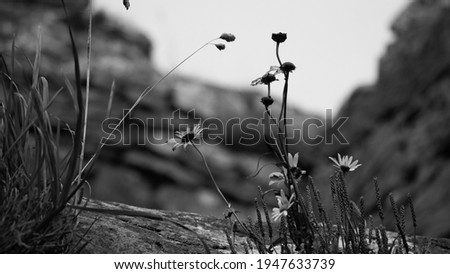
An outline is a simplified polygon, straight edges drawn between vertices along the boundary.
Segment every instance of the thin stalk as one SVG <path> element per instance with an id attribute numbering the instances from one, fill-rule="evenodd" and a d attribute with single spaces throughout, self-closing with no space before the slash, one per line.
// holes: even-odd
<path id="1" fill-rule="evenodd" d="M 280 43 L 278 41 L 276 44 L 276 56 L 280 66 L 282 65 L 281 59 L 279 55 L 279 47 Z"/>
<path id="2" fill-rule="evenodd" d="M 192 145 L 199 154 L 200 155 L 209 175 L 217 191 L 223 200 L 226 204 L 229 210 L 231 208 L 231 212 L 239 223 L 246 233 L 250 235 L 250 233 L 245 226 L 240 220 L 236 213 L 232 208 L 231 204 L 226 198 L 220 189 L 211 171 L 204 155 L 199 149 L 192 141 L 191 143 Z"/>
<path id="3" fill-rule="evenodd" d="M 289 72 L 286 72 L 285 75 L 285 82 L 283 90 L 283 103 L 282 108 L 283 118 L 284 134 L 284 140 L 285 150 L 288 151 L 287 145 L 288 147 L 287 138 L 287 128 L 286 124 L 287 114 L 287 102 L 288 86 L 289 76 Z"/>
<path id="4" fill-rule="evenodd" d="M 286 112 L 287 104 L 288 83 L 289 79 L 289 72 L 285 72 L 284 74 L 285 78 L 285 81 L 283 89 L 283 95 L 282 104 L 278 121 L 279 130 L 281 131 L 284 138 L 281 139 L 283 142 L 279 145 L 284 148 L 285 154 L 285 160 L 288 165 L 288 168 L 290 168 L 288 159 L 287 138 L 286 116 L 287 110 Z M 278 41 L 276 44 L 276 56 L 281 69 L 282 63 L 279 53 L 279 48 L 280 44 Z M 283 121 L 283 127 L 281 127 L 281 121 Z"/>
<path id="5" fill-rule="evenodd" d="M 87 127 L 88 117 L 89 104 L 90 90 L 90 82 L 91 60 L 91 54 L 92 32 L 92 0 L 89 0 L 89 25 L 88 29 L 87 52 L 87 63 L 86 88 L 85 109 L 84 120 L 82 134 L 81 145 L 81 149 L 79 157 L 79 167 L 77 179 L 77 184 L 80 185 L 81 183 L 81 176 L 83 169 L 83 164 L 85 153 L 85 147 Z"/>
<path id="6" fill-rule="evenodd" d="M 284 156 L 288 153 L 286 151 L 282 151 L 280 148 L 279 143 L 283 143 L 282 142 L 280 135 L 281 134 L 277 134 L 277 140 L 275 140 L 275 145 L 277 149 L 279 154 L 282 157 L 286 157 Z M 272 120 L 277 126 L 278 124 L 278 129 L 280 129 L 279 125 L 276 120 L 272 115 L 269 108 L 267 107 L 266 106 L 266 111 L 271 121 Z M 271 136 L 271 125 L 269 121 L 268 125 L 269 129 L 269 136 Z M 281 161 L 286 160 L 286 158 L 284 159 L 278 159 Z M 283 149 L 285 148 L 283 147 L 282 147 Z"/>
<path id="7" fill-rule="evenodd" d="M 228 208 L 231 208 L 231 204 L 226 198 L 220 189 L 216 181 L 215 180 L 213 175 L 211 171 L 204 155 L 198 148 L 195 144 L 191 142 L 192 145 L 199 154 L 200 155 L 205 166 L 212 181 L 217 191 L 220 195 L 221 197 L 227 205 Z"/>
<path id="8" fill-rule="evenodd" d="M 130 114 L 144 98 L 147 95 L 152 91 L 163 81 L 170 75 L 179 67 L 183 64 L 189 59 L 205 47 L 209 45 L 214 41 L 221 38 L 214 38 L 203 45 L 188 56 L 179 63 L 174 67 L 154 84 L 145 88 L 140 95 L 133 105 L 128 110 L 117 124 L 104 140 L 103 139 L 99 146 L 97 150 L 87 163 L 84 166 L 80 172 L 84 172 L 95 160 L 97 158 L 100 151 L 106 144 L 109 139 L 113 136 L 113 134 Z M 79 179 L 79 173 L 73 182 Z"/>

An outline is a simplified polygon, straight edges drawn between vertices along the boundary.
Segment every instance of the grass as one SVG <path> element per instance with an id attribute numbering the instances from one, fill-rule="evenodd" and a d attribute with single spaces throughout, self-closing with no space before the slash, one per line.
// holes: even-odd
<path id="1" fill-rule="evenodd" d="M 86 134 L 89 99 L 89 89 L 92 30 L 92 2 L 90 0 L 88 41 L 87 46 L 88 51 L 86 97 L 84 103 L 78 53 L 71 27 L 67 24 L 74 64 L 75 78 L 75 89 L 69 79 L 65 78 L 66 86 L 55 92 L 49 91 L 49 84 L 45 77 L 40 75 L 39 67 L 41 60 L 41 37 L 39 36 L 34 62 L 30 64 L 32 71 L 30 85 L 24 85 L 17 83 L 15 75 L 15 45 L 13 40 L 9 63 L 2 54 L 1 59 L 1 86 L 3 96 L 1 110 L 1 149 L 0 220 L 2 224 L 0 228 L 0 253 L 70 253 L 80 251 L 86 243 L 83 237 L 74 233 L 77 222 L 77 214 L 82 210 L 92 211 L 104 214 L 123 215 L 142 217 L 174 224 L 196 235 L 205 248 L 205 252 L 209 253 L 209 249 L 204 240 L 188 227 L 158 215 L 138 211 L 106 210 L 90 208 L 80 204 L 83 197 L 82 186 L 90 186 L 85 180 L 102 149 L 111 137 L 112 133 L 100 141 L 92 157 L 84 164 L 84 145 L 86 141 Z M 183 60 L 153 85 L 145 88 L 129 110 L 116 125 L 115 131 L 139 103 L 175 70 L 198 52 L 207 46 L 212 45 L 221 50 L 225 48 L 224 44 L 215 41 L 220 40 L 232 43 L 234 36 L 223 33 L 220 37 L 210 40 Z M 53 102 L 64 90 L 69 94 L 74 102 L 76 117 L 75 128 L 71 127 L 50 113 L 49 109 Z M 69 132 L 72 138 L 69 152 L 63 156 L 60 142 L 63 131 Z M 110 115 L 115 85 L 113 81 L 106 117 Z M 63 0 L 61 2 L 67 18 L 69 17 Z"/>
<path id="2" fill-rule="evenodd" d="M 85 162 L 85 151 L 87 120 L 89 109 L 89 89 L 92 31 L 92 10 L 91 8 L 87 47 L 88 51 L 87 76 L 84 102 L 78 54 L 70 24 L 67 24 L 75 71 L 75 86 L 66 78 L 66 86 L 54 91 L 49 90 L 49 84 L 45 76 L 40 75 L 39 67 L 41 60 L 41 37 L 37 43 L 34 61 L 30 62 L 31 72 L 29 85 L 18 83 L 16 76 L 15 44 L 13 40 L 10 59 L 0 56 L 0 77 L 3 97 L 0 115 L 1 150 L 0 171 L 0 253 L 66 253 L 79 252 L 86 243 L 82 237 L 74 233 L 77 223 L 77 214 L 82 210 L 94 211 L 98 213 L 142 217 L 173 223 L 195 234 L 209 253 L 208 247 L 202 237 L 187 227 L 158 215 L 135 211 L 106 210 L 90 208 L 80 204 L 83 198 L 82 187 L 88 185 L 85 180 L 103 147 L 126 118 L 140 102 L 174 71 L 204 47 L 212 45 L 223 51 L 225 45 L 216 41 L 232 42 L 236 38 L 231 34 L 226 33 L 207 42 L 182 61 L 153 85 L 146 88 L 108 136 L 100 141 L 93 156 Z M 398 237 L 390 242 L 384 224 L 384 213 L 378 181 L 374 178 L 374 188 L 381 225 L 374 226 L 374 218 L 365 212 L 365 201 L 362 196 L 357 204 L 349 198 L 345 177 L 350 172 L 357 172 L 357 162 L 346 156 L 333 160 L 336 169 L 329 181 L 333 206 L 331 212 L 325 208 L 321 195 L 312 177 L 306 174 L 300 167 L 297 154 L 292 156 L 287 136 L 287 112 L 290 75 L 295 71 L 295 65 L 290 62 L 282 62 L 279 54 L 281 45 L 288 37 L 283 33 L 273 33 L 272 38 L 276 44 L 275 51 L 278 64 L 252 82 L 253 86 L 260 84 L 267 86 L 267 95 L 261 99 L 267 119 L 276 127 L 265 138 L 268 149 L 277 160 L 280 171 L 270 174 L 270 190 L 264 191 L 259 187 L 259 197 L 255 197 L 256 220 L 243 221 L 216 183 L 205 156 L 195 142 L 201 139 L 202 130 L 200 123 L 192 131 L 178 132 L 174 148 L 192 146 L 201 158 L 215 188 L 225 203 L 228 218 L 232 227 L 240 226 L 249 238 L 244 246 L 245 252 L 274 253 L 406 253 L 417 252 L 416 246 L 410 247 L 407 242 L 405 214 L 408 208 L 411 213 L 414 231 L 417 226 L 412 199 L 408 194 L 407 204 L 398 206 L 391 194 L 389 198 L 395 218 Z M 54 115 L 49 110 L 56 97 L 69 93 L 75 105 L 76 121 L 73 129 Z M 271 96 L 271 83 L 283 76 L 281 111 L 275 116 L 271 109 L 274 100 Z M 64 154 L 61 148 L 61 135 L 68 131 L 72 138 L 69 151 Z M 233 230 L 225 233 L 232 252 L 236 253 Z M 270 210 L 267 202 L 274 195 L 279 206 Z M 114 91 L 113 82 L 106 117 L 110 114 Z M 307 180 L 305 191 L 300 186 L 300 182 Z M 128 8 L 130 3 L 124 0 L 124 5 Z"/>
<path id="3" fill-rule="evenodd" d="M 61 155 L 60 143 L 62 131 L 71 130 L 64 122 L 53 116 L 48 111 L 55 98 L 61 93 L 62 89 L 56 91 L 56 95 L 50 99 L 49 85 L 45 77 L 39 75 L 39 67 L 41 56 L 41 41 L 39 40 L 37 47 L 34 61 L 31 65 L 32 70 L 31 85 L 27 86 L 19 84 L 15 81 L 15 46 L 12 42 L 12 55 L 9 66 L 6 59 L 1 55 L 1 83 L 3 107 L 1 125 L 1 162 L 2 173 L 0 194 L 1 208 L 0 253 L 24 253 L 71 252 L 69 245 L 74 239 L 73 230 L 76 224 L 76 213 L 64 206 L 71 197 L 73 192 L 70 182 L 72 178 L 74 168 L 77 164 L 77 151 L 76 139 L 79 134 L 79 127 L 72 133 L 74 138 L 71 149 L 66 155 Z"/>

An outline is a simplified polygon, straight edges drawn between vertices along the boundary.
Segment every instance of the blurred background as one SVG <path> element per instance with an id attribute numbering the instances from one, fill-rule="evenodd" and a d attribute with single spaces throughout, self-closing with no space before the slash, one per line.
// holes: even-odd
<path id="1" fill-rule="evenodd" d="M 212 82 L 233 90 L 248 87 L 251 81 L 277 63 L 275 55 L 275 44 L 270 40 L 271 33 L 284 32 L 288 34 L 288 42 L 282 45 L 281 56 L 285 61 L 290 61 L 297 65 L 296 76 L 291 79 L 291 103 L 305 111 L 324 115 L 324 109 L 338 109 L 354 88 L 362 84 L 374 82 L 377 76 L 378 61 L 387 46 L 394 38 L 389 28 L 393 20 L 407 4 L 409 0 L 392 0 L 370 1 L 347 0 L 343 2 L 325 0 L 315 1 L 288 1 L 253 0 L 243 1 L 236 0 L 222 1 L 196 0 L 187 2 L 178 0 L 160 1 L 133 0 L 132 7 L 127 11 L 121 5 L 113 4 L 108 0 L 95 0 L 94 4 L 97 11 L 104 11 L 112 15 L 123 23 L 139 30 L 151 39 L 153 47 L 152 61 L 162 72 L 168 71 L 203 43 L 225 32 L 232 32 L 237 38 L 236 44 L 229 44 L 227 50 L 218 54 L 213 47 L 201 53 L 177 70 L 177 74 L 188 75 L 207 82 Z"/>
<path id="2" fill-rule="evenodd" d="M 281 48 L 281 59 L 297 64 L 290 86 L 290 116 L 294 118 L 294 128 L 298 128 L 305 119 L 313 117 L 324 118 L 326 109 L 332 109 L 336 117 L 350 117 L 340 129 L 350 144 L 321 144 L 312 146 L 301 143 L 292 147 L 291 152 L 300 152 L 300 166 L 314 176 L 325 202 L 329 200 L 329 176 L 334 171 L 328 157 L 338 153 L 352 155 L 364 165 L 347 176 L 348 188 L 355 202 L 364 195 L 367 210 L 376 216 L 373 178 L 378 177 L 385 199 L 391 191 L 400 204 L 405 202 L 407 193 L 411 193 L 416 207 L 419 234 L 450 237 L 450 199 L 450 92 L 450 0 L 423 1 L 311 1 L 155 1 L 131 0 L 130 10 L 126 11 L 120 0 L 94 0 L 94 16 L 90 115 L 88 127 L 88 153 L 92 153 L 102 134 L 101 128 L 111 85 L 115 80 L 116 90 L 112 116 L 118 117 L 133 104 L 145 87 L 154 83 L 172 67 L 205 42 L 225 32 L 233 32 L 238 39 L 219 52 L 215 47 L 208 47 L 186 63 L 145 99 L 131 115 L 135 118 L 153 118 L 155 123 L 150 127 L 143 126 L 130 119 L 126 121 L 127 145 L 106 146 L 90 178 L 93 198 L 121 202 L 146 207 L 195 212 L 221 217 L 226 208 L 213 188 L 200 157 L 193 150 L 172 152 L 171 147 L 163 144 L 179 124 L 196 123 L 197 119 L 216 118 L 225 123 L 233 118 L 261 117 L 264 109 L 259 100 L 266 92 L 260 87 L 250 87 L 250 82 L 265 73 L 271 65 L 276 65 L 274 43 L 270 38 L 272 32 L 287 32 L 288 38 Z M 42 34 L 42 54 L 41 71 L 49 80 L 54 92 L 64 85 L 64 74 L 73 79 L 73 62 L 70 51 L 70 42 L 59 0 L 4 0 L 0 5 L 0 51 L 7 61 L 11 56 L 11 44 L 15 36 L 17 81 L 29 81 L 32 73 L 27 58 L 33 60 L 40 30 Z M 277 170 L 271 157 L 263 157 L 262 164 L 269 164 L 257 176 L 249 177 L 256 170 L 258 159 L 268 151 L 262 140 L 251 140 L 252 146 L 237 142 L 245 133 L 235 130 L 233 135 L 224 136 L 224 140 L 235 145 L 203 145 L 199 148 L 204 152 L 214 174 L 225 195 L 244 216 L 252 214 L 253 200 L 257 195 L 257 185 L 268 188 L 268 174 Z M 88 1 L 67 1 L 71 24 L 74 28 L 85 76 L 88 18 Z M 72 124 L 75 116 L 69 93 L 63 92 L 54 104 L 52 112 Z M 182 119 L 174 119 L 174 127 L 167 128 L 162 119 L 171 117 L 178 109 Z M 281 81 L 274 86 L 275 103 L 273 109 L 277 112 L 282 85 Z M 139 143 L 146 134 L 153 137 L 152 142 Z M 387 213 L 390 228 L 393 229 L 392 215 Z M 323 128 L 318 128 L 313 134 L 324 135 Z M 390 212 L 387 200 L 384 208 Z"/>

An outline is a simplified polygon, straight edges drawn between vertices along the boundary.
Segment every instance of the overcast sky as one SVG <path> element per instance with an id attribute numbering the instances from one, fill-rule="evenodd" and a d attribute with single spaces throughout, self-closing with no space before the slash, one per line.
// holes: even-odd
<path id="1" fill-rule="evenodd" d="M 323 114 L 327 108 L 338 109 L 354 88 L 360 85 L 373 83 L 376 79 L 378 61 L 387 46 L 393 38 L 390 28 L 393 21 L 408 4 L 408 0 L 231 0 L 224 1 L 214 0 L 130 0 L 131 6 L 128 12 L 123 6 L 121 0 L 94 0 L 95 9 L 104 9 L 114 14 L 128 25 L 135 26 L 150 37 L 154 45 L 153 60 L 162 72 L 167 71 L 201 45 L 224 32 L 231 32 L 237 37 L 236 41 L 227 45 L 227 49 L 220 52 L 213 47 L 208 48 L 183 65 L 176 73 L 194 76 L 208 81 L 232 87 L 249 87 L 251 81 L 260 76 L 272 65 L 277 65 L 275 54 L 275 44 L 271 39 L 271 32 L 287 32 L 288 38 L 281 48 L 281 60 L 295 63 L 297 69 L 290 78 L 290 102 L 305 110 Z M 281 93 L 281 80 L 274 89 L 274 93 Z"/>

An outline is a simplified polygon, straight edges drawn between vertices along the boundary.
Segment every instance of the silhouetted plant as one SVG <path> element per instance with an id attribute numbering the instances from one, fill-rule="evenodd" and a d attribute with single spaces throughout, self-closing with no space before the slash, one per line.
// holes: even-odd
<path id="1" fill-rule="evenodd" d="M 75 89 L 66 79 L 67 87 L 76 107 L 76 123 L 73 129 L 47 110 L 64 88 L 59 89 L 51 99 L 47 78 L 40 76 L 41 44 L 39 40 L 32 68 L 31 84 L 27 86 L 19 85 L 15 78 L 15 46 L 13 41 L 10 67 L 1 55 L 0 76 L 3 93 L 2 104 L 0 108 L 1 155 L 0 166 L 0 221 L 0 253 L 47 252 L 72 252 L 83 246 L 82 239 L 73 233 L 78 210 L 85 210 L 108 214 L 136 216 L 170 222 L 194 233 L 209 253 L 209 248 L 200 236 L 185 226 L 158 215 L 144 212 L 90 208 L 80 204 L 83 200 L 82 186 L 90 187 L 85 180 L 101 150 L 130 113 L 151 92 L 177 68 L 206 46 L 213 45 L 219 50 L 225 50 L 225 44 L 217 41 L 234 42 L 234 34 L 225 33 L 207 42 L 183 60 L 153 85 L 145 88 L 109 135 L 100 142 L 93 156 L 84 164 L 84 148 L 89 98 L 90 48 L 92 23 L 92 9 L 90 9 L 86 100 L 83 104 L 79 59 L 73 35 L 69 23 L 68 28 L 75 70 Z M 389 197 L 396 222 L 398 236 L 390 242 L 384 224 L 384 214 L 380 187 L 377 178 L 374 178 L 376 205 L 381 224 L 376 228 L 372 215 L 366 216 L 365 201 L 362 196 L 357 204 L 350 199 L 345 176 L 362 165 L 349 156 L 330 157 L 336 169 L 330 177 L 331 196 L 333 217 L 329 217 L 320 193 L 310 175 L 300 168 L 300 153 L 290 154 L 287 127 L 287 112 L 290 74 L 297 68 L 292 62 L 283 62 L 280 57 L 280 47 L 287 39 L 287 33 L 272 33 L 278 65 L 272 66 L 260 77 L 252 81 L 251 85 L 267 85 L 267 95 L 261 99 L 269 133 L 264 136 L 267 147 L 276 159 L 279 171 L 271 173 L 268 179 L 269 190 L 264 192 L 259 186 L 259 196 L 255 199 L 256 223 L 249 217 L 244 223 L 218 185 L 204 155 L 196 142 L 202 138 L 203 129 L 201 124 L 176 133 L 176 137 L 170 140 L 174 150 L 180 147 L 187 149 L 190 145 L 200 157 L 216 190 L 226 205 L 226 216 L 231 222 L 231 232 L 224 231 L 232 253 L 237 253 L 234 229 L 239 228 L 248 236 L 243 245 L 245 253 L 358 253 L 409 253 L 411 249 L 407 244 L 405 208 L 410 208 L 414 230 L 414 246 L 411 252 L 417 252 L 415 235 L 417 223 L 411 195 L 407 196 L 407 205 L 398 206 L 391 193 Z M 275 116 L 270 107 L 276 102 L 271 96 L 271 84 L 283 76 L 283 85 L 280 113 Z M 69 131 L 72 138 L 71 149 L 66 155 L 61 155 L 60 140 L 63 129 Z M 278 205 L 271 212 L 267 203 L 268 195 L 274 195 Z M 106 116 L 110 114 L 114 89 L 113 82 Z M 299 184 L 307 180 L 304 194 Z M 123 1 L 124 6 L 129 9 L 129 1 Z"/>
<path id="2" fill-rule="evenodd" d="M 266 244 L 265 236 L 259 202 L 255 201 L 258 225 L 255 229 L 257 237 L 248 237 L 252 240 L 258 239 L 256 245 L 265 244 L 267 248 L 259 247 L 258 252 L 303 253 L 385 253 L 400 252 L 409 253 L 405 230 L 405 206 L 400 207 L 400 212 L 391 194 L 390 198 L 393 212 L 395 216 L 398 235 L 393 241 L 389 242 L 387 232 L 384 226 L 384 214 L 380 189 L 377 178 L 373 180 L 375 187 L 376 204 L 381 223 L 378 227 L 374 227 L 374 221 L 371 215 L 366 216 L 364 198 L 360 197 L 358 205 L 350 198 L 345 178 L 349 172 L 353 172 L 361 165 L 350 156 L 338 154 L 337 158 L 329 157 L 336 169 L 330 180 L 332 208 L 334 219 L 329 218 L 321 200 L 320 191 L 316 188 L 312 176 L 305 177 L 306 172 L 301 169 L 299 163 L 299 152 L 294 156 L 290 153 L 287 138 L 288 134 L 286 124 L 289 76 L 295 69 L 295 65 L 290 62 L 282 62 L 279 55 L 280 45 L 287 40 L 287 35 L 283 33 L 274 33 L 271 38 L 276 44 L 276 57 L 280 66 L 272 66 L 260 77 L 252 81 L 251 85 L 267 85 L 267 96 L 262 98 L 261 102 L 264 106 L 269 133 L 264 136 L 267 146 L 278 161 L 279 172 L 274 172 L 269 175 L 269 188 L 261 197 L 274 192 L 279 206 L 273 209 L 272 218 L 265 215 L 268 228 L 277 227 L 274 223 L 278 221 L 279 226 L 278 238 L 272 239 Z M 276 118 L 270 108 L 274 104 L 274 100 L 271 96 L 272 89 L 271 85 L 279 75 L 283 76 L 284 80 L 280 114 Z M 416 226 L 415 215 L 410 196 L 408 196 L 408 205 L 412 211 L 414 229 Z M 305 178 L 309 182 L 305 189 L 305 193 L 301 193 L 299 185 Z M 399 238 L 403 244 L 396 244 Z M 265 208 L 265 200 L 262 199 Z"/>

